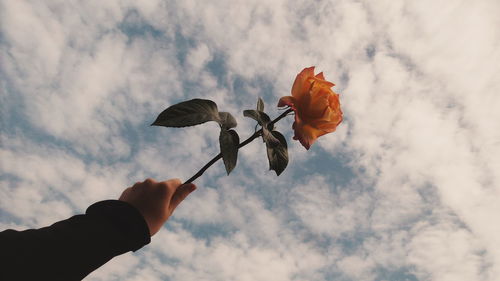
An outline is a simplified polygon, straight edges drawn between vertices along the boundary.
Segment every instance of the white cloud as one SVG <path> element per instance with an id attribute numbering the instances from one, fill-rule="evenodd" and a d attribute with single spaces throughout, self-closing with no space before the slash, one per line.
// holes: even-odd
<path id="1" fill-rule="evenodd" d="M 326 235 L 332 238 L 338 238 L 344 235 L 355 232 L 367 225 L 367 216 L 370 214 L 368 209 L 371 201 L 367 194 L 357 194 L 351 191 L 344 190 L 334 193 L 330 190 L 331 186 L 324 178 L 318 175 L 314 178 L 304 183 L 302 183 L 292 191 L 291 208 L 297 215 L 305 226 L 309 227 L 312 232 Z"/>
<path id="2" fill-rule="evenodd" d="M 433 225 L 422 224 L 415 227 L 416 236 L 411 240 L 408 256 L 409 262 L 416 265 L 417 275 L 424 280 L 495 280 L 495 277 L 483 271 L 488 265 L 488 261 L 484 261 L 483 253 L 484 249 L 482 249 L 476 238 L 467 230 L 450 224 L 446 222 L 441 224 Z"/>
<path id="3" fill-rule="evenodd" d="M 195 69 L 193 70 L 199 70 L 211 59 L 210 52 L 207 46 L 208 45 L 203 44 L 194 49 L 192 49 L 187 56 L 188 63 Z"/>

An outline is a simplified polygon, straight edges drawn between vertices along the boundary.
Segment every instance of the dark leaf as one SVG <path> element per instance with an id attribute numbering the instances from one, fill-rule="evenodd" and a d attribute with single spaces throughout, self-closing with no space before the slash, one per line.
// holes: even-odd
<path id="1" fill-rule="evenodd" d="M 219 112 L 220 124 L 223 127 L 227 129 L 233 128 L 237 126 L 237 123 L 235 119 L 230 113 L 226 112 Z"/>
<path id="2" fill-rule="evenodd" d="M 258 99 L 257 106 L 257 111 L 265 112 L 264 111 L 264 104 L 263 100 L 259 97 Z"/>
<path id="3" fill-rule="evenodd" d="M 263 126 L 262 129 L 262 136 L 263 142 L 265 142 L 273 145 L 275 144 L 279 144 L 279 140 L 275 137 L 267 127 L 268 126 Z"/>
<path id="4" fill-rule="evenodd" d="M 243 114 L 246 118 L 247 117 L 251 118 L 255 120 L 262 126 L 270 122 L 270 117 L 265 113 L 261 111 L 255 110 L 244 110 Z"/>
<path id="5" fill-rule="evenodd" d="M 243 114 L 245 115 L 243 116 L 249 117 L 257 121 L 259 123 L 258 124 L 262 126 L 262 137 L 264 142 L 278 142 L 278 141 L 270 132 L 270 128 L 269 130 L 268 125 L 271 121 L 269 116 L 265 113 L 261 111 L 255 110 L 244 110 Z"/>
<path id="6" fill-rule="evenodd" d="M 186 101 L 171 106 L 164 110 L 153 123 L 152 126 L 179 127 L 193 126 L 210 121 L 218 121 L 220 120 L 216 103 L 210 100 L 198 99 L 194 99 Z"/>
<path id="7" fill-rule="evenodd" d="M 268 161 L 269 159 L 269 169 L 275 171 L 278 176 L 284 171 L 288 163 L 288 158 L 287 145 L 286 140 L 282 134 L 277 131 L 271 131 L 271 134 L 279 141 L 276 143 L 266 142 Z"/>
<path id="8" fill-rule="evenodd" d="M 229 175 L 236 165 L 237 161 L 237 157 L 239 141 L 239 137 L 236 131 L 232 130 L 227 130 L 222 127 L 219 138 L 220 148 L 223 160 L 227 174 Z"/>

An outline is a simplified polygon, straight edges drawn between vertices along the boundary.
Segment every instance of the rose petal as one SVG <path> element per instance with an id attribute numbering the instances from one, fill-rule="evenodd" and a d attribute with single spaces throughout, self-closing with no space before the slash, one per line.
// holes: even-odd
<path id="1" fill-rule="evenodd" d="M 301 122 L 294 122 L 293 129 L 294 127 L 294 132 L 295 134 L 293 138 L 296 140 L 299 140 L 302 145 L 308 150 L 318 137 L 327 133 L 327 132 L 322 131 L 315 128 L 308 124 Z"/>
<path id="2" fill-rule="evenodd" d="M 313 77 L 309 79 L 311 79 L 311 82 L 315 81 L 315 84 L 320 85 L 325 87 L 330 88 L 336 85 L 333 83 L 317 77 Z"/>
<path id="3" fill-rule="evenodd" d="M 340 115 L 335 118 L 335 119 L 327 121 L 317 121 L 313 123 L 314 127 L 315 127 L 319 130 L 324 131 L 327 133 L 329 133 L 334 132 L 342 120 L 342 116 Z"/>
<path id="4" fill-rule="evenodd" d="M 315 77 L 322 80 L 326 80 L 324 76 L 323 72 L 319 72 L 321 73 L 318 73 Z"/>
<path id="5" fill-rule="evenodd" d="M 307 81 L 312 77 L 314 77 L 314 66 L 311 67 L 307 68 L 306 68 L 301 71 L 297 76 L 292 87 L 291 93 L 293 97 L 294 97 L 299 100 L 304 95 L 308 93 L 310 86 L 310 82 Z"/>
<path id="6" fill-rule="evenodd" d="M 307 108 L 307 112 L 304 113 L 308 116 L 308 117 L 316 119 L 318 118 L 322 118 L 324 114 L 326 108 L 328 108 L 329 104 L 328 97 L 329 99 L 328 92 L 319 92 L 318 94 L 312 95 L 310 103 Z"/>

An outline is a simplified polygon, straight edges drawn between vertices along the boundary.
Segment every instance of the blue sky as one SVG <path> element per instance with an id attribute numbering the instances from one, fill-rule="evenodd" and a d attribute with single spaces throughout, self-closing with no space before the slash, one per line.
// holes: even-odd
<path id="1" fill-rule="evenodd" d="M 118 197 L 123 189 L 150 176 L 158 180 L 176 177 L 185 181 L 218 152 L 218 125 L 209 123 L 190 128 L 176 129 L 148 126 L 165 107 L 194 97 L 215 100 L 222 111 L 230 111 L 236 118 L 241 139 L 252 134 L 255 123 L 241 114 L 244 109 L 254 108 L 258 96 L 264 99 L 269 116 L 277 117 L 277 99 L 289 94 L 296 73 L 312 64 L 336 85 L 346 119 L 334 133 L 320 138 L 308 152 L 292 138 L 291 117 L 276 125 L 289 142 L 290 165 L 279 178 L 268 168 L 264 143 L 256 140 L 239 152 L 238 165 L 228 178 L 221 163 L 217 163 L 195 182 L 199 187 L 176 211 L 173 217 L 143 250 L 118 257 L 90 275 L 86 280 L 337 280 L 347 281 L 500 280 L 500 226 L 497 222 L 500 205 L 500 111 L 500 67 L 499 1 L 362 1 L 336 0 L 302 1 L 288 0 L 266 1 L 48 1 L 0 0 L 0 107 L 1 111 L 0 154 L 0 229 L 41 227 L 81 212 L 96 201 Z"/>

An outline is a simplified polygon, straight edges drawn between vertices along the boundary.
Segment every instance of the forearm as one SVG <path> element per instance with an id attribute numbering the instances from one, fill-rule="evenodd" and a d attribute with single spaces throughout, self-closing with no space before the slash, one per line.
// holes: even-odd
<path id="1" fill-rule="evenodd" d="M 0 260 L 3 268 L 0 272 L 0 280 L 80 280 L 99 267 L 114 257 L 129 251 L 135 251 L 150 242 L 148 227 L 140 213 L 134 208 L 128 204 L 117 200 L 110 200 L 97 203 L 88 208 L 85 215 L 78 215 L 44 228 L 33 230 L 20 231 L 8 230 L 0 233 Z"/>

